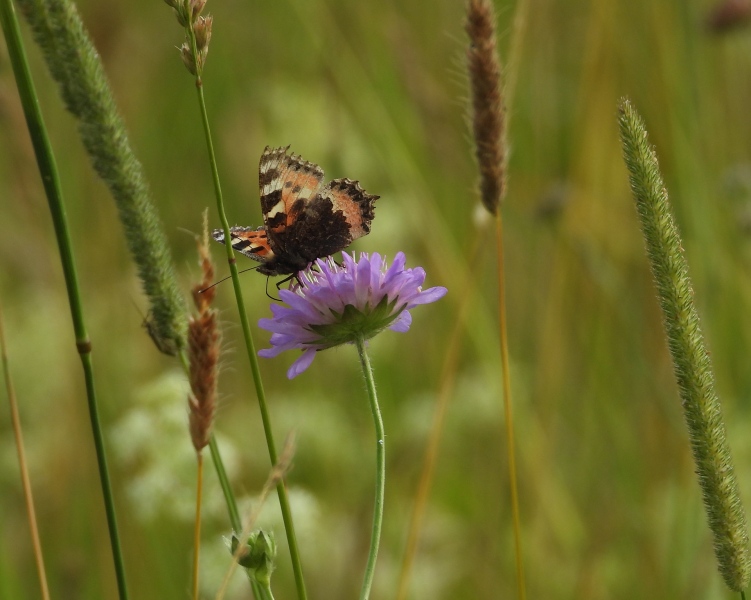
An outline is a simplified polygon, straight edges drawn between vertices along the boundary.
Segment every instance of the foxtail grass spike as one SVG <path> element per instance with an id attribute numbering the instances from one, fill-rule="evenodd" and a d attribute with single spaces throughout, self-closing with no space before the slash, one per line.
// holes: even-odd
<path id="1" fill-rule="evenodd" d="M 630 176 L 630 184 L 635 199 L 650 262 L 663 314 L 663 319 L 689 434 L 691 447 L 721 575 L 730 590 L 741 591 L 747 587 L 751 570 L 751 561 L 746 519 L 740 498 L 719 401 L 716 395 L 710 361 L 700 329 L 698 314 L 693 301 L 693 291 L 678 231 L 670 211 L 668 196 L 661 177 L 655 151 L 649 144 L 643 122 L 628 100 L 623 98 L 619 105 L 619 125 L 625 160 Z"/>
<path id="2" fill-rule="evenodd" d="M 467 53 L 467 67 L 469 75 L 471 92 L 471 118 L 476 156 L 480 173 L 480 194 L 483 205 L 490 213 L 495 215 L 505 194 L 506 182 L 506 160 L 505 123 L 503 99 L 501 87 L 501 66 L 496 47 L 495 16 L 491 0 L 468 0 L 465 29 L 469 37 L 470 43 Z"/>
<path id="3" fill-rule="evenodd" d="M 171 253 L 143 173 L 143 168 L 132 152 L 122 120 L 118 112 L 99 57 L 85 29 L 74 5 L 67 0 L 20 0 L 19 5 L 31 27 L 35 41 L 40 47 L 51 74 L 59 85 L 66 107 L 79 122 L 79 133 L 96 171 L 106 184 L 115 200 L 130 251 L 137 265 L 139 276 L 150 303 L 151 330 L 158 336 L 160 349 L 174 355 L 185 346 L 186 330 L 186 306 L 177 284 L 172 265 Z"/>

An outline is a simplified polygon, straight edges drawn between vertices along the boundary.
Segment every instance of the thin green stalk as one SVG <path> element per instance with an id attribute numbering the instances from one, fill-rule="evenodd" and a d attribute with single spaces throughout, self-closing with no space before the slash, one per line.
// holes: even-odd
<path id="1" fill-rule="evenodd" d="M 270 584 L 265 584 L 258 582 L 258 588 L 260 593 L 259 600 L 274 600 L 273 594 L 271 590 Z"/>
<path id="2" fill-rule="evenodd" d="M 368 560 L 359 599 L 366 600 L 370 594 L 380 540 L 382 527 L 385 483 L 385 436 L 383 423 L 378 403 L 372 369 L 363 338 L 359 337 L 356 341 L 357 348 L 365 380 L 376 432 L 376 489 L 371 540 Z"/>
<path id="3" fill-rule="evenodd" d="M 258 362 L 242 293 L 232 246 L 228 242 L 225 246 L 248 357 L 255 387 L 271 464 L 276 465 L 278 457 Z M 198 69 L 196 76 L 196 88 L 208 153 L 217 205 L 217 209 L 226 240 L 230 239 L 229 223 L 223 205 L 223 198 L 203 90 L 201 71 Z M 276 487 L 287 538 L 296 585 L 299 600 L 306 600 L 307 596 L 299 552 L 289 500 L 284 481 L 280 480 Z M 195 35 L 190 18 L 188 29 L 192 54 L 196 64 L 199 64 Z"/>
<path id="4" fill-rule="evenodd" d="M 263 598 L 263 591 L 260 585 L 251 577 L 249 577 L 252 591 L 255 599 L 260 600 Z"/>
<path id="5" fill-rule="evenodd" d="M 23 108 L 48 201 L 57 240 L 68 296 L 77 347 L 83 366 L 89 412 L 96 451 L 101 485 L 104 501 L 120 600 L 128 599 L 124 566 L 121 550 L 111 487 L 97 405 L 91 351 L 91 344 L 84 321 L 81 298 L 58 172 L 42 116 L 20 36 L 18 22 L 11 0 L 0 0 L 0 16 Z"/>
<path id="6" fill-rule="evenodd" d="M 221 456 L 214 434 L 212 433 L 210 437 L 209 447 L 217 475 L 224 495 L 233 529 L 236 531 L 242 530 L 242 524 L 237 506 Z"/>

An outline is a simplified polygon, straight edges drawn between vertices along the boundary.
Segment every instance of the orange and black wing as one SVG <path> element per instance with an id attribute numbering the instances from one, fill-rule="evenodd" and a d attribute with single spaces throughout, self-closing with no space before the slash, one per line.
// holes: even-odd
<path id="1" fill-rule="evenodd" d="M 265 229 L 261 227 L 257 229 L 236 226 L 230 228 L 230 241 L 233 249 L 250 258 L 263 263 L 271 261 L 275 255 L 269 244 Z M 223 244 L 225 243 L 224 229 L 216 229 L 212 231 L 212 237 L 217 241 Z"/>
<path id="2" fill-rule="evenodd" d="M 261 157 L 259 167 L 259 182 L 261 205 L 265 225 L 271 247 L 279 254 L 286 252 L 290 243 L 294 244 L 295 240 L 286 235 L 289 229 L 297 223 L 307 206 L 320 190 L 325 172 L 317 165 L 304 160 L 298 155 L 288 153 L 289 146 L 270 149 L 267 145 Z M 293 253 L 295 248 L 289 248 Z"/>

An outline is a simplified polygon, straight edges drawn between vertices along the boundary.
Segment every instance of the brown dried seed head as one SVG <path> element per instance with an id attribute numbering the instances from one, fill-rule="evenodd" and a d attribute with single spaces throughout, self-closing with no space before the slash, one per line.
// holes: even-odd
<path id="1" fill-rule="evenodd" d="M 197 75 L 197 70 L 196 66 L 190 46 L 187 41 L 179 48 L 182 60 L 185 66 L 192 75 Z"/>
<path id="2" fill-rule="evenodd" d="M 199 312 L 205 311 L 213 302 L 216 292 L 216 288 L 212 286 L 214 278 L 214 267 L 209 255 L 206 247 L 199 244 L 200 263 L 203 275 L 202 280 L 195 285 L 192 289 L 192 294 L 195 305 Z"/>
<path id="3" fill-rule="evenodd" d="M 197 453 L 208 444 L 216 408 L 218 362 L 219 358 L 220 335 L 217 323 L 217 314 L 215 310 L 207 309 L 199 316 L 190 318 L 188 330 L 188 350 L 190 365 L 190 373 L 189 377 L 191 389 L 188 400 L 189 404 L 189 426 L 192 442 Z"/>
<path id="4" fill-rule="evenodd" d="M 496 214 L 500 203 L 505 194 L 506 149 L 503 99 L 501 91 L 501 68 L 496 48 L 495 21 L 494 11 L 490 0 L 468 0 L 465 28 L 470 40 L 470 45 L 467 52 L 467 66 L 470 80 L 472 105 L 471 114 L 476 156 L 480 173 L 480 191 L 483 204 L 490 213 Z"/>
<path id="5" fill-rule="evenodd" d="M 710 11 L 706 20 L 707 28 L 714 33 L 723 33 L 732 29 L 739 28 L 751 22 L 751 0 L 725 0 L 715 5 Z"/>
<path id="6" fill-rule="evenodd" d="M 215 292 L 213 287 L 203 293 L 199 291 L 210 287 L 214 277 L 214 268 L 210 257 L 208 243 L 208 213 L 204 210 L 203 221 L 203 236 L 197 238 L 197 246 L 202 273 L 202 280 L 192 289 L 194 302 L 199 314 L 189 319 L 188 332 L 188 351 L 190 366 L 189 378 L 191 390 L 188 400 L 189 404 L 189 427 L 192 441 L 197 452 L 208 444 L 216 406 L 217 375 L 220 346 L 220 335 L 217 319 L 217 311 L 210 308 Z"/>
<path id="7" fill-rule="evenodd" d="M 202 280 L 195 285 L 192 289 L 192 294 L 195 305 L 199 312 L 206 310 L 213 302 L 216 291 L 214 287 L 211 287 L 214 282 L 215 273 L 213 263 L 210 254 L 208 240 L 208 212 L 206 209 L 203 214 L 203 237 L 196 237 L 199 261 L 202 271 Z"/>
<path id="8" fill-rule="evenodd" d="M 194 21 L 194 23 L 203 10 L 206 4 L 206 0 L 190 0 L 191 13 Z"/>
<path id="9" fill-rule="evenodd" d="M 198 18 L 194 25 L 194 32 L 196 40 L 197 50 L 202 51 L 207 49 L 211 38 L 213 20 L 213 16 L 210 15 Z"/>

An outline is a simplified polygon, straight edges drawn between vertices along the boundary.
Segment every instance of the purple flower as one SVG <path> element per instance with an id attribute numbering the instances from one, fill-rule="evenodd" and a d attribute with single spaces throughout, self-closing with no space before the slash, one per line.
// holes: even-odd
<path id="1" fill-rule="evenodd" d="M 293 284 L 289 290 L 280 290 L 280 298 L 290 306 L 271 304 L 273 318 L 259 319 L 259 326 L 273 333 L 270 340 L 272 347 L 258 352 L 261 357 L 271 358 L 286 350 L 301 349 L 303 353 L 288 370 L 287 376 L 291 379 L 307 369 L 318 351 L 346 343 L 353 343 L 357 338 L 369 339 L 386 328 L 400 332 L 408 331 L 412 320 L 408 309 L 438 300 L 446 294 L 447 288 L 437 287 L 421 290 L 426 275 L 423 268 L 405 269 L 405 255 L 401 252 L 397 253 L 391 266 L 378 254 L 361 253 L 359 262 L 355 262 L 355 256 L 343 252 L 343 266 L 337 265 L 332 258 L 320 259 L 299 274 L 301 284 Z"/>

